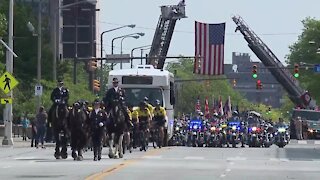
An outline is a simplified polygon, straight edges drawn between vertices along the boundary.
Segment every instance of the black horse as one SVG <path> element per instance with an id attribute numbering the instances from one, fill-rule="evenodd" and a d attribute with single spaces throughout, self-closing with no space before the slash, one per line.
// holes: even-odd
<path id="1" fill-rule="evenodd" d="M 122 158 L 123 156 L 122 144 L 125 127 L 126 122 L 125 121 L 125 113 L 120 101 L 116 100 L 114 101 L 113 102 L 113 107 L 110 112 L 108 119 L 107 126 L 107 130 L 109 141 L 109 158 Z M 115 148 L 112 147 L 115 146 Z"/>
<path id="2" fill-rule="evenodd" d="M 88 116 L 85 104 L 84 104 L 80 102 L 75 102 L 77 103 L 74 103 L 69 115 L 69 127 L 71 134 L 71 140 L 72 156 L 75 160 L 79 160 L 79 161 L 83 160 L 83 151 L 87 144 L 88 139 L 88 135 L 87 133 L 89 128 L 88 127 Z"/>
<path id="3" fill-rule="evenodd" d="M 50 113 L 49 123 L 53 124 L 52 125 L 53 133 L 55 138 L 56 144 L 55 151 L 54 155 L 56 159 L 66 159 L 68 155 L 67 152 L 67 146 L 68 126 L 68 120 L 67 120 L 69 112 L 66 104 L 62 103 L 55 105 L 52 109 Z"/>

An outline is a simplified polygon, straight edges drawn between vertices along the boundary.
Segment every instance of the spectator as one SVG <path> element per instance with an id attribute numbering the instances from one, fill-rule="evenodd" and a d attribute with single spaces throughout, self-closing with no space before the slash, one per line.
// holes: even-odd
<path id="1" fill-rule="evenodd" d="M 24 117 L 21 118 L 22 129 L 22 133 L 23 141 L 27 141 L 27 130 L 29 126 L 30 122 L 28 118 L 27 117 L 27 112 L 24 116 Z"/>
<path id="2" fill-rule="evenodd" d="M 304 118 L 302 121 L 302 127 L 303 139 L 308 139 L 308 124 L 306 119 Z"/>
<path id="3" fill-rule="evenodd" d="M 301 117 L 297 117 L 295 121 L 295 127 L 297 140 L 299 140 L 303 139 L 302 134 L 303 130 L 302 126 L 302 122 Z"/>
<path id="4" fill-rule="evenodd" d="M 44 147 L 45 149 L 44 142 L 44 138 L 46 131 L 46 127 L 48 115 L 47 115 L 46 111 L 45 111 L 43 106 L 42 105 L 39 109 L 39 111 L 37 115 L 36 116 L 36 121 L 37 137 L 37 143 L 41 143 L 43 149 Z M 36 146 L 38 149 L 38 144 Z"/>
<path id="5" fill-rule="evenodd" d="M 37 131 L 36 124 L 35 120 L 32 120 L 31 123 L 31 130 L 32 134 L 31 137 L 32 135 L 31 140 L 31 147 L 35 147 L 33 146 L 37 147 L 38 146 L 37 137 Z"/>

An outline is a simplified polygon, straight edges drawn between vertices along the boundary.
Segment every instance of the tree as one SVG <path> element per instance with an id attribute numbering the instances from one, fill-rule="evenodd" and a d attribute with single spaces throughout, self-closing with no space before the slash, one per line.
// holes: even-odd
<path id="1" fill-rule="evenodd" d="M 7 26 L 7 22 L 4 14 L 0 13 L 0 37 L 3 37 L 6 33 Z M 0 45 L 0 59 L 2 59 L 4 54 L 3 52 L 3 48 L 4 49 L 2 45 Z"/>
<path id="2" fill-rule="evenodd" d="M 320 61 L 320 54 L 317 54 L 317 50 L 320 46 L 320 21 L 309 17 L 302 21 L 303 27 L 303 33 L 298 37 L 298 41 L 289 47 L 291 52 L 287 56 L 287 63 L 292 66 L 296 63 L 304 62 L 310 64 L 318 64 Z M 307 89 L 311 93 L 312 97 L 316 99 L 319 103 L 320 99 L 320 85 L 318 82 L 318 76 L 312 72 L 312 68 L 307 69 L 300 68 L 300 74 L 299 81 L 302 87 Z M 314 42 L 316 43 L 309 43 Z"/>

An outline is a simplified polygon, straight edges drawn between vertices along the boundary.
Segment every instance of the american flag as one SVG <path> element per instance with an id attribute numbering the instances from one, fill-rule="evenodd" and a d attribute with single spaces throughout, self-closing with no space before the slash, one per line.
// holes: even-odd
<path id="1" fill-rule="evenodd" d="M 195 58 L 194 69 L 194 73 L 205 75 L 220 75 L 224 74 L 224 52 L 225 30 L 225 23 L 217 24 L 210 24 L 202 23 L 195 21 L 195 56 L 200 58 Z"/>
<path id="2" fill-rule="evenodd" d="M 208 99 L 206 96 L 205 103 L 205 114 L 206 116 L 210 114 L 209 105 Z"/>
<path id="3" fill-rule="evenodd" d="M 196 112 L 201 111 L 200 98 L 199 96 L 197 99 L 197 101 L 195 106 L 195 110 Z"/>

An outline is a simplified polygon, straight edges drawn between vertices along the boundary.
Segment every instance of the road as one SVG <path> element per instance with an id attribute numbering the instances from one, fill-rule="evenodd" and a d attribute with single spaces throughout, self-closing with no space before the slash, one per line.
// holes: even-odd
<path id="1" fill-rule="evenodd" d="M 124 179 L 133 180 L 150 179 L 154 180 L 171 179 L 179 180 L 198 179 L 273 179 L 319 179 L 320 175 L 320 142 L 316 141 L 292 141 L 292 143 L 283 149 L 273 146 L 269 148 L 202 148 L 180 147 L 167 147 L 160 149 L 155 149 L 151 148 L 146 152 L 135 151 L 131 154 L 125 154 L 125 159 L 108 159 L 106 154 L 107 150 L 104 149 L 103 159 L 96 162 L 92 160 L 92 152 L 86 152 L 84 155 L 84 161 L 73 161 L 70 156 L 67 160 L 55 160 L 53 156 L 53 146 L 46 149 L 38 149 L 27 147 L 12 148 L 0 147 L 0 175 L 1 179 L 90 179 L 112 179 L 119 180 Z"/>

